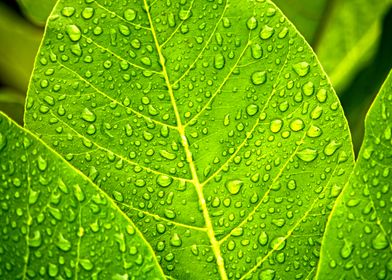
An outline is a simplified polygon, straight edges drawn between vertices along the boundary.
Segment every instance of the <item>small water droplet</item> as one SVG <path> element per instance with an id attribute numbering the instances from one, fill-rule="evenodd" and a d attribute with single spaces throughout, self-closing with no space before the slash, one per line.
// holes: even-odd
<path id="1" fill-rule="evenodd" d="M 251 30 L 253 30 L 257 28 L 258 23 L 256 18 L 254 17 L 250 17 L 247 22 L 246 24 L 248 29 Z"/>
<path id="2" fill-rule="evenodd" d="M 259 109 L 259 106 L 255 104 L 251 104 L 247 106 L 246 111 L 249 116 L 253 116 L 258 113 Z"/>
<path id="3" fill-rule="evenodd" d="M 66 32 L 68 35 L 71 41 L 76 42 L 80 40 L 82 35 L 80 29 L 75 25 L 68 25 L 66 28 Z"/>
<path id="4" fill-rule="evenodd" d="M 135 20 L 137 14 L 135 10 L 131 9 L 126 9 L 124 12 L 124 17 L 127 21 L 131 21 L 131 22 Z"/>
<path id="5" fill-rule="evenodd" d="M 274 133 L 276 133 L 280 131 L 283 125 L 283 121 L 280 119 L 274 119 L 273 121 L 272 119 L 270 126 L 270 130 Z"/>
<path id="6" fill-rule="evenodd" d="M 87 121 L 88 122 L 95 122 L 96 118 L 96 115 L 91 111 L 87 108 L 84 108 L 84 109 L 81 116 L 83 120 Z"/>
<path id="7" fill-rule="evenodd" d="M 225 58 L 222 53 L 217 53 L 214 58 L 214 67 L 219 70 L 223 68 L 225 65 Z"/>
<path id="8" fill-rule="evenodd" d="M 303 120 L 301 119 L 297 119 L 293 120 L 290 124 L 290 129 L 294 131 L 295 132 L 299 131 L 303 129 L 304 129 L 305 126 Z"/>

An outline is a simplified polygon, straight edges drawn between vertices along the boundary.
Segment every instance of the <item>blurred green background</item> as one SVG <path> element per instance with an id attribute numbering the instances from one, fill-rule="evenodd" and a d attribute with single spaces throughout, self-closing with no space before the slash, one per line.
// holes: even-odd
<path id="1" fill-rule="evenodd" d="M 392 0 L 273 0 L 285 13 L 304 36 L 317 54 L 332 83 L 340 98 L 351 128 L 355 149 L 357 153 L 362 142 L 365 116 L 371 103 L 392 66 Z M 56 0 L 1 0 L 0 5 L 0 109 L 22 125 L 25 96 L 36 53 L 43 35 L 45 22 Z"/>

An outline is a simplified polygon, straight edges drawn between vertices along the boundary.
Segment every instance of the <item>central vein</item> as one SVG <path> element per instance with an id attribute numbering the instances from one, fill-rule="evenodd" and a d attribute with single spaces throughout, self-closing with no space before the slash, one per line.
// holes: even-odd
<path id="1" fill-rule="evenodd" d="M 150 10 L 146 0 L 144 0 L 145 9 L 146 9 L 152 33 L 162 68 L 163 75 L 170 95 L 171 102 L 175 115 L 178 129 L 186 155 L 186 159 L 189 165 L 191 171 L 192 177 L 192 182 L 196 189 L 200 203 L 204 219 L 206 224 L 207 232 L 213 251 L 214 255 L 215 255 L 219 273 L 222 280 L 227 280 L 228 278 L 224 266 L 224 262 L 220 248 L 219 243 L 215 237 L 211 219 L 208 210 L 204 196 L 203 191 L 203 186 L 200 182 L 197 173 L 196 168 L 185 133 L 185 128 L 182 123 L 175 99 L 171 83 L 170 82 L 165 63 L 165 59 L 162 53 L 152 21 Z"/>

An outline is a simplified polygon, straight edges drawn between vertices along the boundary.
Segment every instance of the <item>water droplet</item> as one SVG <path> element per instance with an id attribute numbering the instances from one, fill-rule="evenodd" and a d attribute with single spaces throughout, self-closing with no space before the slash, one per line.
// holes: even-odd
<path id="1" fill-rule="evenodd" d="M 345 259 L 349 258 L 353 251 L 354 247 L 352 242 L 345 240 L 344 244 L 340 251 L 340 254 L 343 259 Z"/>
<path id="2" fill-rule="evenodd" d="M 312 111 L 310 115 L 312 119 L 316 120 L 317 119 L 321 117 L 319 116 L 321 116 L 323 112 L 323 108 L 320 106 L 316 106 Z"/>
<path id="3" fill-rule="evenodd" d="M 62 10 L 62 15 L 66 17 L 70 17 L 74 14 L 75 10 L 75 8 L 73 7 L 64 7 Z"/>
<path id="4" fill-rule="evenodd" d="M 255 43 L 256 44 L 252 44 L 251 49 L 251 53 L 253 58 L 256 59 L 260 59 L 263 55 L 263 50 L 261 46 L 259 44 Z"/>
<path id="5" fill-rule="evenodd" d="M 310 65 L 306 62 L 299 62 L 301 63 L 294 64 L 293 67 L 294 70 L 298 75 L 302 77 L 307 75 L 308 74 L 310 69 Z"/>
<path id="6" fill-rule="evenodd" d="M 47 161 L 43 158 L 40 156 L 37 158 L 38 168 L 41 171 L 45 171 L 47 167 Z"/>
<path id="7" fill-rule="evenodd" d="M 246 24 L 248 29 L 251 30 L 253 30 L 257 28 L 258 23 L 256 18 L 254 17 L 250 17 L 252 18 L 249 18 Z"/>
<path id="8" fill-rule="evenodd" d="M 387 248 L 389 245 L 389 243 L 384 233 L 380 232 L 372 241 L 372 247 L 377 250 L 381 250 Z"/>
<path id="9" fill-rule="evenodd" d="M 87 271 L 89 271 L 93 269 L 93 263 L 88 259 L 80 259 L 79 262 L 82 268 L 86 270 Z"/>
<path id="10" fill-rule="evenodd" d="M 264 269 L 260 271 L 258 277 L 259 280 L 274 280 L 275 278 L 275 274 L 276 274 L 275 270 L 271 269 Z"/>
<path id="11" fill-rule="evenodd" d="M 317 100 L 321 103 L 324 103 L 326 101 L 327 97 L 327 91 L 325 89 L 321 89 L 317 92 L 316 96 Z"/>
<path id="12" fill-rule="evenodd" d="M 82 12 L 82 17 L 87 20 L 88 19 L 92 18 L 94 14 L 94 9 L 90 7 L 86 7 Z"/>
<path id="13" fill-rule="evenodd" d="M 135 10 L 131 9 L 126 9 L 124 12 L 124 17 L 127 21 L 131 21 L 131 22 L 135 20 L 136 16 L 137 15 Z"/>
<path id="14" fill-rule="evenodd" d="M 61 234 L 63 233 L 59 233 L 58 239 L 55 244 L 61 250 L 66 252 L 70 250 L 71 248 L 71 242 L 64 238 L 65 237 Z"/>
<path id="15" fill-rule="evenodd" d="M 289 180 L 287 184 L 287 188 L 291 190 L 295 190 L 297 186 L 296 181 L 294 180 Z"/>
<path id="16" fill-rule="evenodd" d="M 222 53 L 217 53 L 214 58 L 214 67 L 219 70 L 223 68 L 225 65 L 225 58 Z"/>
<path id="17" fill-rule="evenodd" d="M 273 239 L 270 244 L 271 249 L 278 251 L 283 249 L 286 245 L 286 241 L 284 237 L 277 237 Z"/>
<path id="18" fill-rule="evenodd" d="M 95 122 L 96 119 L 96 115 L 91 111 L 87 108 L 84 108 L 84 109 L 81 116 L 82 116 L 82 119 L 88 122 Z"/>
<path id="19" fill-rule="evenodd" d="M 159 152 L 162 157 L 168 159 L 168 160 L 172 160 L 176 159 L 177 155 L 176 157 L 176 154 L 171 153 L 165 150 L 160 150 Z"/>
<path id="20" fill-rule="evenodd" d="M 307 132 L 307 136 L 311 138 L 315 138 L 320 136 L 322 134 L 322 130 L 318 127 L 313 125 L 311 125 L 308 130 Z"/>
<path id="21" fill-rule="evenodd" d="M 237 180 L 237 179 L 235 180 L 231 180 L 226 182 L 226 187 L 229 192 L 234 195 L 239 193 L 243 184 L 244 184 L 242 180 Z"/>
<path id="22" fill-rule="evenodd" d="M 80 40 L 82 35 L 80 29 L 75 25 L 68 25 L 66 28 L 66 32 L 68 35 L 71 41 L 76 42 Z"/>
<path id="23" fill-rule="evenodd" d="M 182 241 L 180 237 L 177 233 L 173 233 L 175 234 L 171 237 L 170 242 L 170 244 L 175 247 L 180 247 L 182 245 Z"/>
<path id="24" fill-rule="evenodd" d="M 258 105 L 254 104 L 251 104 L 247 106 L 246 111 L 249 116 L 253 116 L 258 113 L 259 109 Z"/>
<path id="25" fill-rule="evenodd" d="M 304 129 L 305 126 L 303 120 L 301 119 L 297 119 L 293 120 L 290 124 L 290 129 L 294 131 L 295 132 L 299 131 L 303 129 Z"/>
<path id="26" fill-rule="evenodd" d="M 157 182 L 159 186 L 163 187 L 167 187 L 171 184 L 173 180 L 170 176 L 166 175 L 159 175 L 157 178 Z"/>
<path id="27" fill-rule="evenodd" d="M 174 219 L 176 216 L 175 212 L 169 209 L 165 209 L 164 212 L 165 217 L 169 219 Z"/>
<path id="28" fill-rule="evenodd" d="M 260 38 L 265 40 L 271 38 L 275 31 L 273 28 L 267 25 L 265 25 L 260 32 Z"/>
<path id="29" fill-rule="evenodd" d="M 302 87 L 302 89 L 303 93 L 307 96 L 311 96 L 314 92 L 314 85 L 313 83 L 309 81 L 310 82 L 305 83 Z"/>
<path id="30" fill-rule="evenodd" d="M 251 77 L 251 80 L 254 85 L 260 85 L 265 83 L 267 79 L 267 75 L 265 71 L 256 71 L 258 72 L 254 72 Z"/>
<path id="31" fill-rule="evenodd" d="M 330 156 L 334 154 L 338 148 L 340 148 L 342 144 L 337 142 L 334 140 L 333 140 L 328 144 L 326 145 L 324 149 L 324 153 L 328 156 Z"/>
<path id="32" fill-rule="evenodd" d="M 273 121 L 272 119 L 270 126 L 270 130 L 274 133 L 276 133 L 280 131 L 283 125 L 283 121 L 280 119 L 274 119 Z"/>
<path id="33" fill-rule="evenodd" d="M 297 157 L 302 160 L 306 162 L 310 162 L 316 159 L 318 155 L 318 152 L 316 150 L 309 148 L 307 148 L 302 150 L 297 153 Z"/>
<path id="34" fill-rule="evenodd" d="M 259 241 L 260 245 L 265 246 L 268 242 L 268 236 L 266 232 L 265 231 L 261 231 L 258 237 L 258 243 Z"/>

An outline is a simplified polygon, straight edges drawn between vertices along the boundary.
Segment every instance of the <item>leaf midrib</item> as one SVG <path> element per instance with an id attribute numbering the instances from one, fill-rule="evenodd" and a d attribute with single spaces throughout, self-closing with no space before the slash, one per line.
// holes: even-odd
<path id="1" fill-rule="evenodd" d="M 143 0 L 145 8 L 148 18 L 152 34 L 159 57 L 165 81 L 170 97 L 171 102 L 176 119 L 177 126 L 186 155 L 186 159 L 189 165 L 191 171 L 192 179 L 191 183 L 195 186 L 199 201 L 201 207 L 207 230 L 207 234 L 217 263 L 219 273 L 222 280 L 227 280 L 228 278 L 224 265 L 224 262 L 220 248 L 220 245 L 216 238 L 208 210 L 203 192 L 203 186 L 200 182 L 196 169 L 196 168 L 185 133 L 185 128 L 182 123 L 178 108 L 176 102 L 172 86 L 168 75 L 164 56 L 163 55 L 157 38 L 157 34 L 154 27 L 150 10 L 150 8 L 147 3 L 147 0 Z"/>

